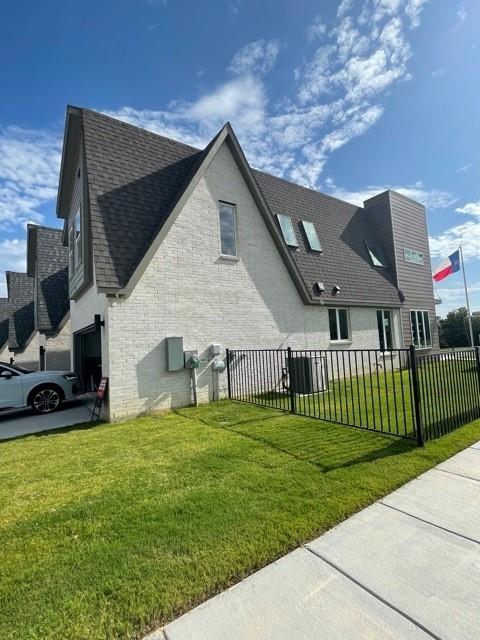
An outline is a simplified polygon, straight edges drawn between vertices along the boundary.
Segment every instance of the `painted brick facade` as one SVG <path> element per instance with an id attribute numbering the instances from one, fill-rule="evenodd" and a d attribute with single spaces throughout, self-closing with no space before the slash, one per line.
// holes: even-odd
<path id="1" fill-rule="evenodd" d="M 39 370 L 39 357 L 40 335 L 37 331 L 30 338 L 25 347 L 21 352 L 14 353 L 12 352 L 9 357 L 14 357 L 14 364 L 16 364 L 30 370 Z"/>
<path id="2" fill-rule="evenodd" d="M 70 320 L 68 319 L 58 333 L 54 336 L 50 336 L 46 338 L 45 346 L 46 350 L 46 370 L 55 371 L 60 371 L 71 370 L 71 335 Z"/>
<path id="3" fill-rule="evenodd" d="M 87 301 L 83 295 L 71 308 L 73 331 L 82 326 L 76 315 L 82 305 L 90 313 L 104 313 L 106 324 L 102 337 L 103 349 L 103 373 L 110 378 L 110 419 L 115 420 L 145 412 L 189 404 L 192 396 L 189 370 L 167 373 L 165 338 L 169 336 L 183 336 L 185 349 L 198 349 L 201 362 L 198 372 L 199 401 L 207 401 L 226 394 L 226 374 L 212 371 L 209 349 L 212 343 L 221 343 L 223 357 L 225 348 L 330 348 L 327 307 L 304 305 L 228 147 L 224 143 L 130 295 L 124 298 L 108 298 L 108 311 L 102 311 L 98 294 Z M 379 348 L 376 309 L 352 307 L 350 311 L 352 343 L 342 344 L 342 348 Z M 237 204 L 238 259 L 220 258 L 218 200 Z"/>

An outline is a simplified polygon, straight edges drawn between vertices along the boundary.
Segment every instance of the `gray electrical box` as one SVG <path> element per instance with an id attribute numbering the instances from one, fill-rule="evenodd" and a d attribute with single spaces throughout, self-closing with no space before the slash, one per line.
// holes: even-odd
<path id="1" fill-rule="evenodd" d="M 171 372 L 181 370 L 184 368 L 183 341 L 183 337 L 166 337 L 166 350 L 167 370 Z"/>

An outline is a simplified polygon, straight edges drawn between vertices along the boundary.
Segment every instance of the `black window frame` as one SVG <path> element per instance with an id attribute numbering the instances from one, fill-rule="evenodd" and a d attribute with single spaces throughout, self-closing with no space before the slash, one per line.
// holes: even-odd
<path id="1" fill-rule="evenodd" d="M 394 350 L 394 338 L 393 317 L 393 313 L 391 309 L 377 309 L 377 322 L 379 337 L 379 346 L 381 351 L 388 352 Z M 389 320 L 389 329 L 390 345 L 386 343 L 388 343 L 388 339 L 387 334 L 384 323 L 386 314 L 388 314 Z"/>
<path id="2" fill-rule="evenodd" d="M 350 316 L 348 308 L 344 307 L 330 307 L 328 310 L 329 330 L 331 343 L 344 343 L 351 342 L 352 338 L 350 320 Z M 340 319 L 341 311 L 345 316 L 347 332 L 347 337 L 342 337 L 342 323 Z M 332 314 L 334 314 L 335 320 L 335 331 L 333 336 L 332 334 Z"/>
<path id="3" fill-rule="evenodd" d="M 218 201 L 218 218 L 219 230 L 220 252 L 220 257 L 232 259 L 238 258 L 238 240 L 237 217 L 237 207 L 234 203 L 223 201 Z M 234 253 L 230 253 L 224 252 L 224 238 L 222 224 L 222 207 L 226 207 L 231 209 L 233 216 L 233 237 Z"/>
<path id="4" fill-rule="evenodd" d="M 431 328 L 430 311 L 423 309 L 411 309 L 410 314 L 412 343 L 418 350 L 432 348 L 432 332 Z M 422 342 L 420 328 L 423 332 L 423 345 Z M 419 314 L 421 314 L 421 323 L 419 323 Z M 425 317 L 427 318 L 427 322 L 425 322 Z"/>

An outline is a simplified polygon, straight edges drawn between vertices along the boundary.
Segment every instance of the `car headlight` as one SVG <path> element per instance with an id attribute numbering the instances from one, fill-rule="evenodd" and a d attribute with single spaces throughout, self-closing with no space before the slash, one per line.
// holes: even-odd
<path id="1" fill-rule="evenodd" d="M 63 378 L 70 381 L 74 380 L 78 379 L 77 378 L 76 374 L 72 372 L 73 373 L 68 373 L 63 375 Z"/>

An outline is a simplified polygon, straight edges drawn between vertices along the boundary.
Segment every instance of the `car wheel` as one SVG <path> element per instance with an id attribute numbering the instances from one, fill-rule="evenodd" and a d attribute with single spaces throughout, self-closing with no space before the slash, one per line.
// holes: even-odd
<path id="1" fill-rule="evenodd" d="M 35 390 L 32 394 L 30 403 L 33 410 L 38 414 L 47 414 L 56 411 L 60 406 L 62 402 L 61 392 L 53 386 L 45 386 Z"/>

